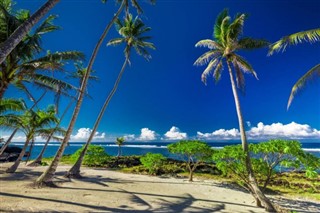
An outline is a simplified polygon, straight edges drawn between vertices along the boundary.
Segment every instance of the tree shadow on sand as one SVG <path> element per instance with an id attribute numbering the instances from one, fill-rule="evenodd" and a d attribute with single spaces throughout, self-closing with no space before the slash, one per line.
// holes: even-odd
<path id="1" fill-rule="evenodd" d="M 46 201 L 58 203 L 67 205 L 71 205 L 85 208 L 87 212 L 88 211 L 97 211 L 112 212 L 125 213 L 129 212 L 144 213 L 160 212 L 167 213 L 186 212 L 201 213 L 199 212 L 205 213 L 214 212 L 222 210 L 225 208 L 225 204 L 216 204 L 209 208 L 207 207 L 198 207 L 190 206 L 197 200 L 192 195 L 188 194 L 184 197 L 180 197 L 180 199 L 174 202 L 168 202 L 170 201 L 160 199 L 159 202 L 161 202 L 161 206 L 154 208 L 144 200 L 137 196 L 132 194 L 129 198 L 130 202 L 132 202 L 139 205 L 139 208 L 145 208 L 143 209 L 134 209 L 131 207 L 126 205 L 122 205 L 117 208 L 113 208 L 105 206 L 98 206 L 82 203 L 73 202 L 64 200 L 53 199 L 38 197 L 31 196 L 0 192 L 0 196 L 5 196 L 25 199 L 26 200 L 31 199 L 36 200 L 39 202 Z M 31 212 L 33 211 L 15 209 L 15 210 L 11 212 Z M 55 210 L 46 209 L 48 210 L 39 210 L 42 212 L 58 212 Z M 0 209 L 0 211 L 6 212 L 10 212 L 10 210 L 4 209 Z"/>

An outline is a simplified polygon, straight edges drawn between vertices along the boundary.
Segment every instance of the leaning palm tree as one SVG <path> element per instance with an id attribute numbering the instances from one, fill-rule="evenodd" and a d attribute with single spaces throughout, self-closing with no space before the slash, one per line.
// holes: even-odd
<path id="1" fill-rule="evenodd" d="M 52 9 L 60 0 L 49 0 L 31 16 L 26 20 L 16 29 L 14 33 L 11 34 L 9 38 L 7 38 L 5 42 L 1 43 L 0 48 L 0 64 L 1 64 L 16 46 L 21 42 L 36 23 L 40 21 L 42 17 L 48 13 L 48 11 Z M 0 5 L 0 7 L 7 7 L 11 6 L 12 2 L 11 0 L 2 0 L 2 5 Z"/>
<path id="2" fill-rule="evenodd" d="M 73 167 L 70 169 L 66 175 L 68 177 L 80 177 L 80 169 L 83 159 L 90 144 L 96 132 L 100 122 L 108 105 L 115 93 L 118 87 L 123 74 L 126 67 L 129 62 L 130 58 L 131 49 L 134 48 L 138 54 L 143 56 L 145 59 L 149 60 L 151 57 L 146 48 L 155 49 L 154 45 L 150 42 L 146 42 L 152 37 L 142 35 L 142 34 L 151 30 L 151 28 L 145 26 L 143 22 L 137 16 L 134 20 L 131 14 L 128 14 L 125 19 L 123 23 L 117 18 L 116 25 L 119 34 L 123 37 L 119 38 L 113 39 L 108 42 L 108 45 L 113 45 L 126 44 L 124 51 L 125 56 L 125 60 L 120 71 L 113 88 L 106 99 L 102 107 L 92 130 L 85 146 Z"/>
<path id="3" fill-rule="evenodd" d="M 81 106 L 89 77 L 91 71 L 97 55 L 100 48 L 103 42 L 111 27 L 117 19 L 125 7 L 129 8 L 128 0 L 117 0 L 118 3 L 121 2 L 121 4 L 119 8 L 104 30 L 97 43 L 93 51 L 90 59 L 88 63 L 87 71 L 82 81 L 79 94 L 76 105 L 65 136 L 63 141 L 56 154 L 52 162 L 49 166 L 47 170 L 35 181 L 35 185 L 39 187 L 44 184 L 50 186 L 54 185 L 53 182 L 53 178 L 58 165 L 60 161 L 66 146 L 68 143 L 78 116 Z M 137 0 L 131 0 L 134 6 L 137 8 Z M 152 4 L 156 0 L 150 0 Z M 106 2 L 106 0 L 102 0 L 102 2 Z M 128 11 L 128 9 L 125 10 Z"/>
<path id="4" fill-rule="evenodd" d="M 45 111 L 39 110 L 35 111 L 29 110 L 23 115 L 18 118 L 2 117 L 0 119 L 1 122 L 9 127 L 12 126 L 18 126 L 24 133 L 26 137 L 26 140 L 23 148 L 14 164 L 5 171 L 9 173 L 14 173 L 18 167 L 23 157 L 28 146 L 30 141 L 34 140 L 35 136 L 40 136 L 46 138 L 51 133 L 52 129 L 50 126 L 53 122 L 54 123 L 58 122 L 55 112 L 54 107 L 49 107 Z M 60 128 L 55 130 L 56 133 L 63 134 L 64 130 Z M 58 140 L 60 138 L 54 137 Z"/>
<path id="5" fill-rule="evenodd" d="M 289 35 L 282 38 L 278 41 L 270 45 L 269 55 L 271 55 L 275 52 L 285 51 L 286 47 L 290 45 L 295 45 L 304 42 L 314 43 L 320 41 L 320 28 L 316 28 L 318 29 L 314 29 L 300 32 Z M 294 97 L 299 91 L 299 90 L 303 88 L 309 80 L 316 76 L 320 77 L 320 64 L 318 64 L 309 70 L 296 82 L 292 88 L 288 102 L 287 107 L 288 110 L 294 98 Z"/>
<path id="6" fill-rule="evenodd" d="M 202 40 L 195 44 L 196 47 L 205 47 L 209 48 L 209 51 L 200 56 L 194 63 L 196 65 L 203 65 L 208 64 L 201 77 L 203 82 L 206 84 L 207 77 L 213 72 L 213 77 L 217 83 L 220 79 L 225 62 L 228 68 L 232 90 L 235 102 L 241 136 L 242 147 L 246 156 L 246 167 L 250 184 L 248 184 L 251 194 L 255 197 L 258 206 L 261 206 L 261 202 L 266 209 L 270 211 L 274 211 L 274 208 L 266 196 L 262 192 L 259 187 L 253 172 L 251 162 L 246 135 L 244 127 L 244 123 L 239 100 L 238 95 L 237 87 L 242 90 L 244 90 L 245 81 L 243 73 L 249 73 L 257 78 L 257 76 L 251 65 L 243 58 L 237 52 L 241 50 L 252 50 L 258 48 L 264 47 L 269 44 L 264 40 L 259 40 L 248 37 L 239 38 L 242 34 L 244 23 L 246 16 L 245 14 L 240 14 L 235 17 L 233 22 L 228 14 L 228 10 L 224 10 L 217 18 L 214 27 L 213 40 L 209 39 Z M 234 79 L 234 78 L 236 78 L 236 84 Z"/>
<path id="7" fill-rule="evenodd" d="M 8 99 L 4 99 L 0 100 L 0 120 L 2 116 L 3 117 L 8 116 L 8 113 L 13 112 L 20 112 L 26 109 L 26 106 L 24 101 L 20 99 L 14 99 L 10 98 Z M 0 155 L 2 155 L 2 154 L 10 143 L 12 139 L 16 133 L 19 129 L 20 128 L 15 128 L 11 135 L 10 136 L 6 141 L 3 141 L 4 143 L 1 148 L 0 151 Z M 6 125 L 0 122 L 0 126 L 1 128 Z M 12 117 L 19 116 L 14 114 L 9 115 L 10 116 Z"/>
<path id="8" fill-rule="evenodd" d="M 58 88 L 67 95 L 66 90 L 74 87 L 66 82 L 58 79 L 53 76 L 54 71 L 64 71 L 63 66 L 70 61 L 76 61 L 84 58 L 83 53 L 76 51 L 70 51 L 50 53 L 43 54 L 44 51 L 41 45 L 42 36 L 47 33 L 60 29 L 52 23 L 56 17 L 52 15 L 50 15 L 33 31 L 26 35 L 22 41 L 14 48 L 4 62 L 0 65 L 0 100 L 10 85 L 11 85 L 23 91 L 28 95 L 30 99 L 35 100 L 28 88 L 28 84 L 34 85 L 41 88 L 48 89 L 55 92 Z M 2 7 L 0 3 L 0 10 L 1 14 L 0 19 L 0 43 L 4 42 L 30 15 L 28 10 L 22 10 L 17 13 L 12 12 L 10 8 Z"/>
<path id="9" fill-rule="evenodd" d="M 50 141 L 55 132 L 55 129 L 53 129 L 53 130 L 48 137 L 41 151 L 35 160 L 29 164 L 27 165 L 30 166 L 36 166 L 41 165 L 43 156 Z M 70 78 L 79 79 L 81 85 L 81 82 L 87 70 L 87 69 L 83 67 L 82 63 L 77 63 L 76 65 L 75 63 L 76 71 L 71 73 L 70 76 Z M 60 117 L 59 122 L 57 123 L 55 128 L 59 128 L 61 122 L 64 118 L 69 109 L 74 102 L 76 98 L 72 98 L 71 100 Z M 95 76 L 91 76 L 90 74 L 89 79 L 92 80 L 97 81 L 99 77 Z"/>
<path id="10" fill-rule="evenodd" d="M 123 137 L 117 137 L 115 142 L 118 146 L 118 153 L 117 157 L 119 158 L 121 156 L 122 152 L 121 147 L 124 143 L 125 142 L 125 138 Z"/>

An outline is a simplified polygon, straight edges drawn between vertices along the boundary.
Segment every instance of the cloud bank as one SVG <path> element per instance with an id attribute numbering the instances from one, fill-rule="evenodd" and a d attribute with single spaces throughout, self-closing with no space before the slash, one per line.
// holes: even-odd
<path id="1" fill-rule="evenodd" d="M 148 128 L 143 128 L 142 127 L 141 132 L 140 136 L 136 139 L 138 140 L 143 141 L 151 141 L 156 139 L 157 137 L 157 136 L 156 132 L 151 130 Z"/>
<path id="2" fill-rule="evenodd" d="M 252 127 L 247 133 L 247 137 L 251 139 L 268 139 L 272 138 L 295 139 L 320 139 L 320 131 L 316 129 L 312 128 L 306 124 L 299 124 L 294 122 L 288 123 L 290 124 L 275 123 L 268 125 L 266 125 L 261 122 L 259 122 L 256 127 Z M 238 129 L 233 128 L 229 130 L 221 129 L 214 131 L 211 133 L 207 133 L 197 132 L 197 137 L 201 139 L 212 140 L 221 140 L 240 139 L 240 133 Z"/>

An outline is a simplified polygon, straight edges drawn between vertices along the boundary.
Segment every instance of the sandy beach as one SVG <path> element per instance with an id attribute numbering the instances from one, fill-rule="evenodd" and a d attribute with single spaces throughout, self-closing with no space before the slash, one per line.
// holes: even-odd
<path id="1" fill-rule="evenodd" d="M 70 166 L 60 166 L 57 171 L 56 180 L 58 188 L 44 188 L 38 189 L 31 186 L 32 182 L 46 167 L 29 168 L 22 164 L 16 174 L 8 174 L 3 171 L 11 164 L 1 164 L 0 173 L 0 186 L 1 190 L 0 197 L 0 212 L 225 212 L 251 212 L 265 212 L 263 209 L 254 207 L 254 201 L 250 194 L 229 185 L 210 180 L 196 180 L 190 184 L 186 179 L 157 177 L 144 175 L 129 174 L 103 169 L 82 168 L 82 174 L 84 178 L 76 180 L 74 179 L 70 180 L 63 177 L 64 173 Z M 286 205 L 300 212 L 316 212 L 320 211 L 320 204 L 313 202 L 277 198 L 282 205 Z"/>

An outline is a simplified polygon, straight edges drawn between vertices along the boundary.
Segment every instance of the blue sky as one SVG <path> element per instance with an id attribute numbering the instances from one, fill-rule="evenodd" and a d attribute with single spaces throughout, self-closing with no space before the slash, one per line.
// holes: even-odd
<path id="1" fill-rule="evenodd" d="M 99 127 L 96 140 L 112 140 L 116 137 L 126 135 L 128 140 L 168 140 L 197 137 L 206 140 L 238 139 L 238 122 L 228 74 L 224 69 L 221 80 L 217 85 L 210 78 L 206 87 L 201 81 L 201 74 L 205 67 L 194 67 L 193 62 L 208 49 L 194 47 L 195 43 L 201 39 L 212 38 L 213 25 L 217 16 L 224 8 L 228 8 L 232 16 L 238 12 L 249 13 L 249 18 L 245 21 L 244 35 L 256 38 L 263 38 L 273 42 L 288 34 L 319 27 L 320 13 L 319 14 L 320 2 L 316 0 L 177 0 L 158 0 L 154 7 L 142 1 L 141 5 L 144 9 L 144 13 L 141 17 L 148 26 L 152 27 L 150 34 L 157 50 L 151 51 L 152 59 L 150 63 L 133 53 L 131 60 L 131 66 L 127 68 L 116 94 L 112 100 Z M 256 139 L 275 137 L 298 138 L 307 138 L 320 141 L 320 87 L 319 80 L 312 81 L 294 100 L 288 112 L 286 106 L 292 85 L 309 69 L 319 63 L 320 43 L 311 44 L 302 44 L 290 47 L 284 52 L 267 57 L 267 48 L 250 52 L 240 52 L 253 66 L 260 80 L 246 74 L 246 94 L 240 98 L 243 113 L 247 126 L 249 138 Z M 63 0 L 50 12 L 59 16 L 55 23 L 64 29 L 43 36 L 44 49 L 53 51 L 77 50 L 85 52 L 88 61 L 93 48 L 104 28 L 118 7 L 113 0 L 104 5 L 98 0 Z M 95 75 L 99 76 L 100 81 L 91 85 L 88 91 L 93 98 L 85 100 L 75 127 L 72 140 L 85 140 L 92 127 L 101 106 L 112 86 L 124 60 L 123 47 L 106 47 L 105 41 L 94 65 Z M 34 11 L 44 3 L 44 1 L 27 0 L 18 0 L 16 7 Z M 11 87 L 5 97 L 19 97 L 24 96 Z M 67 118 L 63 120 L 63 126 L 67 128 L 72 111 L 70 111 Z M 112 29 L 106 41 L 117 36 L 116 30 Z M 41 106 L 52 102 L 51 96 L 48 96 Z M 62 108 L 67 104 L 67 100 L 63 100 Z"/>

